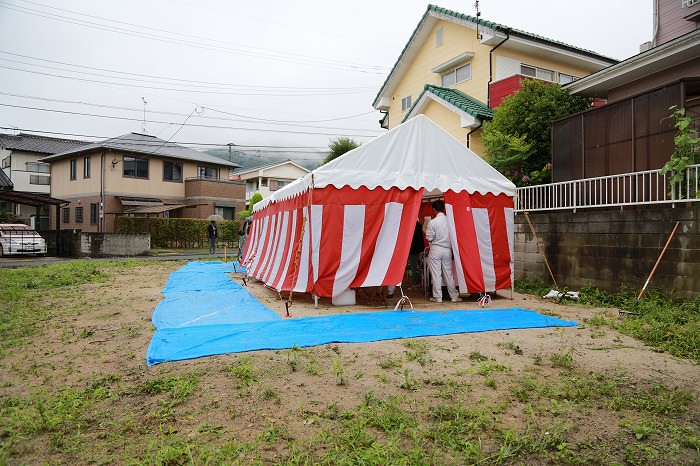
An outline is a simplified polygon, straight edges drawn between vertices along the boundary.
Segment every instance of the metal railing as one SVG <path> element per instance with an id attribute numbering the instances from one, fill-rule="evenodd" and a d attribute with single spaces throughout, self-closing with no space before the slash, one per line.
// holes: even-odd
<path id="1" fill-rule="evenodd" d="M 700 163 L 687 167 L 682 181 L 671 183 L 672 173 L 662 174 L 660 169 L 562 182 L 534 186 L 516 188 L 515 211 L 542 211 L 587 208 L 694 202 L 700 202 Z"/>

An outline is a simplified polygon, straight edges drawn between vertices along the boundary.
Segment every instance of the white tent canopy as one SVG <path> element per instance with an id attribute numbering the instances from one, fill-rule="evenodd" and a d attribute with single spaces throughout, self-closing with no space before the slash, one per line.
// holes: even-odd
<path id="1" fill-rule="evenodd" d="M 414 229 L 423 199 L 435 195 L 444 197 L 460 292 L 481 292 L 509 288 L 513 282 L 514 185 L 478 156 L 426 117 L 418 115 L 390 131 L 328 163 L 281 189 L 255 205 L 251 233 L 242 260 L 251 276 L 280 291 L 311 292 L 317 296 L 339 298 L 357 288 L 395 285 L 402 283 Z"/>
<path id="2" fill-rule="evenodd" d="M 271 203 L 291 198 L 311 188 L 321 188 L 332 185 L 337 188 L 345 186 L 356 188 L 362 186 L 372 189 L 379 187 L 386 189 L 395 187 L 400 189 L 411 188 L 444 192 L 450 190 L 457 192 L 465 190 L 472 193 L 514 196 L 516 186 L 472 151 L 446 132 L 424 115 L 417 115 L 399 126 L 326 164 L 281 189 L 255 205 L 254 211 L 259 211 Z"/>

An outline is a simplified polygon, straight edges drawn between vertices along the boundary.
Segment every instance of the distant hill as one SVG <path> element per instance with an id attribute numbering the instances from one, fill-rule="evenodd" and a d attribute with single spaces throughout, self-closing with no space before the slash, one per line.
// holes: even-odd
<path id="1" fill-rule="evenodd" d="M 264 151 L 246 152 L 235 150 L 230 154 L 227 149 L 211 149 L 204 152 L 234 163 L 240 164 L 242 169 L 252 168 L 258 166 L 279 162 L 287 160 L 291 160 L 301 166 L 310 170 L 317 168 L 321 163 L 327 154 L 304 153 L 292 152 L 288 153 L 280 152 L 268 152 Z"/>

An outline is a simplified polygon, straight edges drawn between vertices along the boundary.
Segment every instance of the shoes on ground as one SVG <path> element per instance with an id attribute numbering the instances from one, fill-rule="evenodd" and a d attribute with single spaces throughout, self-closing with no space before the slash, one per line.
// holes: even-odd
<path id="1" fill-rule="evenodd" d="M 442 299 L 440 298 L 430 297 L 429 300 L 433 302 L 440 303 L 442 303 Z"/>
<path id="2" fill-rule="evenodd" d="M 462 299 L 459 297 L 455 298 L 451 298 L 451 302 L 462 302 Z"/>

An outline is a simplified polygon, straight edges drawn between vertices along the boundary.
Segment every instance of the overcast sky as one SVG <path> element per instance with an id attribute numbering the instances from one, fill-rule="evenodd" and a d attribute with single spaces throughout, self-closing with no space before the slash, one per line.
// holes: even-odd
<path id="1" fill-rule="evenodd" d="M 416 0 L 265 0 L 253 1 L 177 0 L 0 0 L 0 127 L 45 134 L 95 140 L 144 130 L 149 134 L 198 148 L 228 147 L 292 147 L 304 158 L 303 150 L 324 150 L 330 138 L 347 135 L 364 142 L 382 133 L 378 125 L 379 113 L 370 105 L 429 3 Z M 638 54 L 640 44 L 652 38 L 652 0 L 480 0 L 482 18 L 619 59 Z M 436 5 L 474 16 L 474 1 L 443 0 Z"/>

